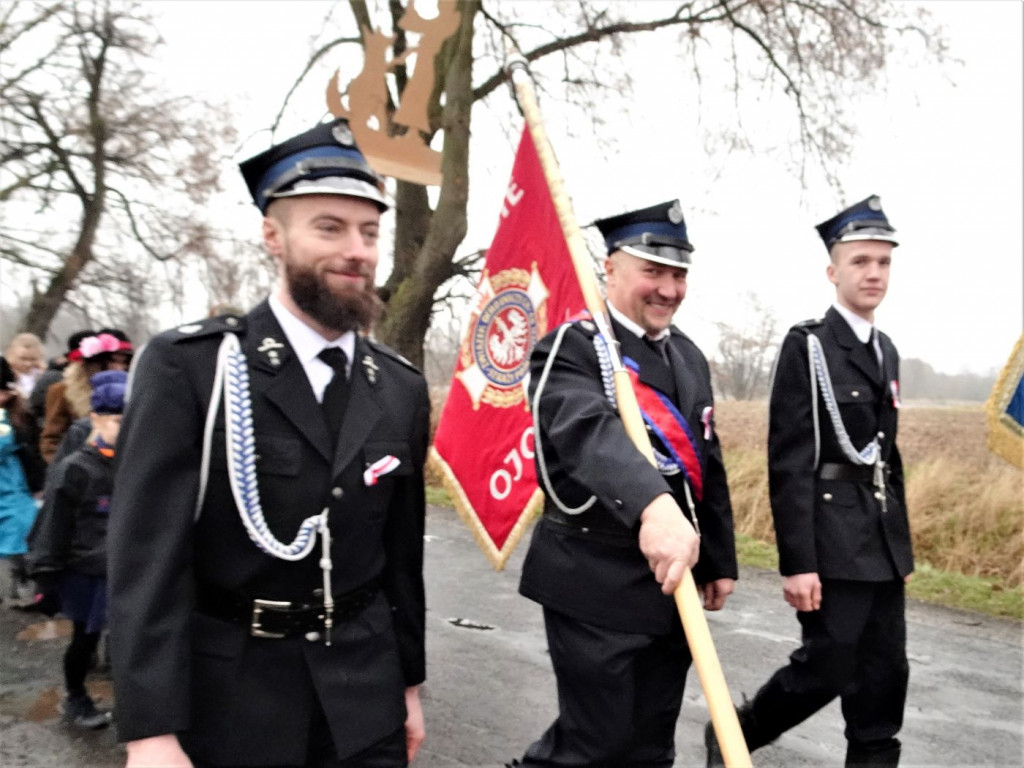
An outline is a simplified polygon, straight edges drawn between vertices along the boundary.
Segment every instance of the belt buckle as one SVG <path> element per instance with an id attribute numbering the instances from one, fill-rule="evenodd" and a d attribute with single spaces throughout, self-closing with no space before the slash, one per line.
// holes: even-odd
<path id="1" fill-rule="evenodd" d="M 287 601 L 277 601 L 262 599 L 254 599 L 250 628 L 250 634 L 255 637 L 274 639 L 281 639 L 288 636 L 284 633 L 272 632 L 262 629 L 261 624 L 261 616 L 266 611 L 271 612 L 288 610 L 293 604 Z"/>

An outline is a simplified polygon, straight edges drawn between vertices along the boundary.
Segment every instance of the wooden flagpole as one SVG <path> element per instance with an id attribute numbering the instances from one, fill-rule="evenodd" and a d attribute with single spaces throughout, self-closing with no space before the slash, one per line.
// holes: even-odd
<path id="1" fill-rule="evenodd" d="M 605 339 L 612 362 L 618 409 L 628 434 L 638 449 L 654 464 L 653 451 L 628 374 L 622 362 L 585 242 L 563 184 L 557 162 L 546 133 L 526 62 L 520 56 L 507 65 L 517 97 L 535 146 L 568 247 L 587 308 Z M 687 568 L 674 596 L 694 662 L 708 705 L 711 718 L 726 764 L 730 768 L 751 765 L 751 760 L 715 648 L 691 571 Z"/>

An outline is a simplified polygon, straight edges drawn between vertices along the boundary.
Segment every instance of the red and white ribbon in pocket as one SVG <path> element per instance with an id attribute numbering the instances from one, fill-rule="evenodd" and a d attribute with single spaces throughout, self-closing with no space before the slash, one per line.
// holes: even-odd
<path id="1" fill-rule="evenodd" d="M 401 462 L 398 458 L 393 455 L 387 455 L 368 466 L 364 472 L 363 478 L 366 486 L 372 486 L 378 483 L 379 478 L 397 469 Z"/>
<path id="2" fill-rule="evenodd" d="M 701 417 L 701 421 L 704 427 L 703 437 L 705 441 L 709 441 L 714 435 L 714 410 L 712 406 L 708 406 L 703 409 Z"/>

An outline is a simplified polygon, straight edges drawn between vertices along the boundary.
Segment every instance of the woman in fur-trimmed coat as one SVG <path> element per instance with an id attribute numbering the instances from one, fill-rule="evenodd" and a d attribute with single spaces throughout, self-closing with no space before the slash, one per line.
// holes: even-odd
<path id="1" fill-rule="evenodd" d="M 132 346 L 125 333 L 116 329 L 103 329 L 95 335 L 82 339 L 78 348 L 69 354 L 71 361 L 65 370 L 63 381 L 53 384 L 47 392 L 44 422 L 39 443 L 40 453 L 47 464 L 52 463 L 62 440 L 73 422 L 88 415 L 90 411 L 91 377 L 104 370 L 116 370 L 127 371 L 132 355 Z"/>

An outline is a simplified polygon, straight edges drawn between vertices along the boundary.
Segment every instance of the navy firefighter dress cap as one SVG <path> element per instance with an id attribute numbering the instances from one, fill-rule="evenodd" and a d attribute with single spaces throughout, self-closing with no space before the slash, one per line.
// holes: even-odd
<path id="1" fill-rule="evenodd" d="M 357 146 L 347 121 L 339 118 L 324 123 L 272 147 L 240 164 L 240 169 L 255 204 L 263 214 L 273 199 L 314 194 L 343 195 L 365 199 L 374 203 L 382 212 L 388 209 L 383 178 L 371 168 Z"/>
<path id="2" fill-rule="evenodd" d="M 690 253 L 695 249 L 688 240 L 684 218 L 678 199 L 646 208 L 595 221 L 595 225 L 604 237 L 609 255 L 617 250 L 622 250 L 634 256 L 664 265 L 689 269 L 691 265 Z"/>
<path id="3" fill-rule="evenodd" d="M 890 224 L 882 208 L 880 199 L 876 194 L 871 196 L 841 211 L 830 219 L 816 226 L 817 231 L 824 242 L 826 249 L 830 251 L 833 245 L 839 242 L 874 240 L 889 242 L 897 247 L 898 243 L 894 236 L 895 230 Z"/>

